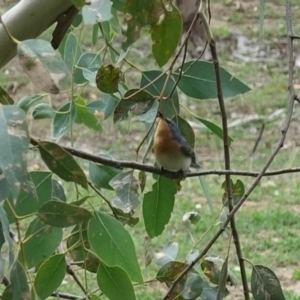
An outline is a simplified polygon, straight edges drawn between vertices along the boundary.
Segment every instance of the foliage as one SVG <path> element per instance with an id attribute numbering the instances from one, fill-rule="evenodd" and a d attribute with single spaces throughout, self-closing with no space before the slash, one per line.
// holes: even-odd
<path id="1" fill-rule="evenodd" d="M 84 294 L 98 300 L 103 294 L 109 299 L 135 299 L 135 285 L 143 283 L 141 258 L 137 257 L 134 243 L 128 227 L 134 227 L 139 222 L 144 221 L 146 266 L 153 263 L 157 266 L 157 274 L 154 280 L 169 288 L 188 266 L 193 266 L 178 282 L 168 299 L 223 299 L 229 294 L 228 285 L 236 285 L 236 279 L 228 267 L 228 256 L 224 259 L 217 256 L 202 256 L 198 266 L 199 250 L 187 254 L 184 261 L 177 260 L 178 244 L 174 242 L 164 245 L 162 252 L 152 253 L 151 239 L 161 235 L 170 220 L 180 183 L 161 175 L 154 175 L 151 179 L 142 172 L 138 174 L 132 169 L 124 171 L 116 162 L 114 166 L 96 164 L 87 153 L 88 167 L 67 148 L 56 141 L 71 132 L 75 123 L 100 133 L 105 120 L 111 118 L 115 124 L 134 116 L 148 130 L 154 123 L 158 111 L 175 121 L 193 147 L 196 138 L 192 127 L 180 114 L 183 104 L 178 95 L 185 95 L 195 102 L 207 99 L 215 100 L 218 95 L 214 63 L 200 60 L 185 61 L 185 56 L 179 57 L 178 46 L 183 29 L 180 11 L 172 4 L 158 0 L 92 1 L 91 5 L 84 5 L 83 1 L 73 0 L 74 5 L 81 9 L 80 20 L 76 19 L 57 52 L 53 50 L 49 42 L 40 39 L 23 41 L 18 43 L 18 57 L 23 70 L 44 94 L 28 95 L 15 104 L 6 91 L 0 88 L 0 188 L 1 252 L 7 243 L 8 257 L 1 258 L 0 276 L 8 281 L 6 288 L 2 294 L 2 299 L 45 299 L 59 291 L 64 278 L 68 273 L 79 283 L 72 265 L 92 274 L 100 289 L 92 292 L 84 286 L 80 286 Z M 251 290 L 255 299 L 280 299 L 284 298 L 278 279 L 272 270 L 260 265 L 252 265 Z M 127 59 L 130 47 L 146 29 L 150 31 L 152 58 L 158 66 L 155 70 L 141 70 Z M 221 86 L 224 98 L 229 98 L 248 92 L 250 88 L 223 68 L 220 68 Z M 52 137 L 56 142 L 33 139 L 30 135 L 27 118 L 30 113 L 35 119 L 50 119 L 52 123 Z M 29 171 L 26 159 L 31 143 L 39 152 L 40 158 L 48 168 L 44 171 Z M 83 50 L 77 28 L 82 31 L 85 26 L 93 26 L 91 43 L 98 50 L 94 52 Z M 218 124 L 191 113 L 193 117 L 220 139 L 224 139 L 224 130 Z M 221 228 L 228 215 L 228 193 L 225 182 L 219 189 L 225 192 L 220 202 L 221 210 L 218 216 Z M 182 221 L 190 237 L 192 226 L 202 221 L 198 212 L 186 212 Z M 230 181 L 234 206 L 246 192 L 242 180 Z M 64 103 L 41 103 L 47 94 L 63 93 L 67 89 L 69 100 Z M 87 99 L 82 91 L 87 87 L 101 91 L 101 100 Z M 141 80 L 133 89 L 129 86 L 131 71 L 139 72 Z M 65 192 L 66 186 L 71 183 L 75 187 L 77 199 L 72 201 Z M 16 227 L 18 243 L 12 241 L 10 227 L 13 223 Z M 142 198 L 142 221 L 135 215 Z M 106 42 L 102 48 L 97 47 L 98 35 Z M 231 234 L 227 229 L 222 236 L 228 238 L 230 248 Z M 123 33 L 123 41 L 120 46 L 118 42 Z M 97 207 L 91 197 L 97 197 Z M 151 148 L 151 137 L 146 141 Z M 127 24 L 122 33 L 122 24 Z M 105 202 L 99 205 L 101 197 Z M 229 143 L 234 142 L 229 136 Z M 26 227 L 25 233 L 20 229 Z"/>

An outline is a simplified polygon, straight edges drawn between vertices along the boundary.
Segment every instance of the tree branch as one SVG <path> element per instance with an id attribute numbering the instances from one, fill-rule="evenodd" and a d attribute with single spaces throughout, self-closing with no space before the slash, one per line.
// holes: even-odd
<path id="1" fill-rule="evenodd" d="M 168 292 L 168 293 L 164 299 L 167 299 L 167 295 L 171 294 L 174 289 L 178 283 L 198 262 L 208 251 L 213 245 L 219 237 L 225 230 L 231 219 L 240 208 L 259 183 L 262 178 L 266 173 L 266 171 L 282 147 L 283 146 L 293 113 L 294 104 L 295 98 L 295 94 L 293 84 L 294 80 L 293 75 L 293 45 L 291 17 L 291 7 L 290 0 L 286 0 L 286 12 L 287 32 L 288 44 L 287 42 L 288 53 L 289 79 L 288 79 L 290 98 L 288 105 L 287 114 L 284 121 L 282 126 L 281 135 L 279 139 L 276 147 L 268 160 L 265 165 L 259 173 L 254 181 L 250 187 L 244 195 L 234 207 L 232 211 L 229 213 L 227 218 L 223 225 L 213 237 L 202 251 L 181 273 L 172 284 Z"/>

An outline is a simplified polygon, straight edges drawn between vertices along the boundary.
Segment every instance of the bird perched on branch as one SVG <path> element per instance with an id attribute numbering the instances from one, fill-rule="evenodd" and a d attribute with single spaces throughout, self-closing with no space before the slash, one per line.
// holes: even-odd
<path id="1" fill-rule="evenodd" d="M 190 166 L 197 168 L 201 167 L 196 163 L 195 154 L 192 147 L 187 141 L 181 134 L 180 130 L 174 122 L 166 118 L 159 112 L 158 115 L 158 122 L 156 130 L 154 136 L 153 147 L 153 151 L 155 158 L 156 162 L 163 168 L 170 171 L 174 172 L 181 171 L 187 171 Z"/>

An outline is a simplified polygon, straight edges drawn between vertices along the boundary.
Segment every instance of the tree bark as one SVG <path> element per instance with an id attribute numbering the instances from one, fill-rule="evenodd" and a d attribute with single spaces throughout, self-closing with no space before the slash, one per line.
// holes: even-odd
<path id="1" fill-rule="evenodd" d="M 23 40 L 36 38 L 57 21 L 58 16 L 67 11 L 72 5 L 71 0 L 22 0 L 2 16 L 2 20 L 8 29 L 12 36 L 21 41 Z M 10 61 L 16 54 L 17 45 L 10 40 L 5 31 L 2 24 L 0 24 L 0 69 Z"/>

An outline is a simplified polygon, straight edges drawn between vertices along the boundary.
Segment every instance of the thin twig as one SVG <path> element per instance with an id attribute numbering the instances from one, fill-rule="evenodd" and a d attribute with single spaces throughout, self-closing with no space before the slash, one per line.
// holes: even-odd
<path id="1" fill-rule="evenodd" d="M 266 175 L 266 171 L 269 167 L 276 156 L 282 147 L 284 143 L 289 126 L 292 118 L 295 98 L 294 100 L 295 94 L 293 84 L 294 80 L 293 75 L 293 39 L 291 38 L 292 34 L 291 13 L 291 7 L 290 0 L 286 0 L 286 17 L 288 36 L 288 42 L 287 44 L 289 60 L 288 59 L 289 73 L 289 77 L 288 82 L 290 97 L 286 116 L 282 126 L 281 135 L 279 139 L 276 147 L 268 160 L 265 165 L 259 173 L 254 181 L 250 187 L 244 195 L 234 207 L 232 211 L 228 215 L 226 220 L 223 225 L 213 237 L 198 256 L 184 269 L 172 284 L 167 294 L 164 299 L 168 299 L 167 296 L 170 295 L 178 283 L 198 262 L 208 251 L 214 244 L 219 237 L 225 230 L 231 219 L 240 208 L 259 183 L 263 176 Z"/>
<path id="2" fill-rule="evenodd" d="M 253 156 L 256 151 L 260 141 L 261 141 L 262 136 L 265 128 L 265 123 L 262 123 L 262 125 L 259 132 L 258 136 L 256 140 L 253 148 L 250 154 L 250 157 Z"/>
<path id="3" fill-rule="evenodd" d="M 62 298 L 63 299 L 75 300 L 79 300 L 80 298 L 79 296 L 65 293 L 57 292 L 55 292 L 51 294 L 51 296 L 56 298 L 58 299 Z"/>
<path id="4" fill-rule="evenodd" d="M 212 56 L 216 80 L 216 84 L 218 100 L 221 114 L 223 134 L 223 145 L 225 165 L 225 169 L 229 171 L 231 167 L 230 152 L 230 148 L 228 128 L 227 121 L 227 116 L 225 104 L 223 96 L 221 75 L 217 52 L 215 40 L 213 38 L 211 34 L 208 22 L 203 8 L 198 12 L 204 26 L 209 44 Z M 239 263 L 245 300 L 250 300 L 246 271 L 241 248 L 238 231 L 236 225 L 234 216 L 233 215 L 230 221 L 230 225 L 237 256 Z M 233 208 L 231 178 L 231 174 L 225 174 L 225 181 L 227 197 L 229 212 L 231 212 Z M 204 4 L 207 2 L 202 0 Z"/>

